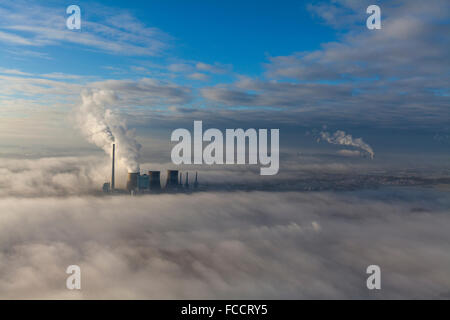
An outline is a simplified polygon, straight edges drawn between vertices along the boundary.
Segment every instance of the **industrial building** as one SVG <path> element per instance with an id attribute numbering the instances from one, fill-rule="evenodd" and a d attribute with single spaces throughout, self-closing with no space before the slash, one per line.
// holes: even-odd
<path id="1" fill-rule="evenodd" d="M 166 185 L 166 189 L 171 189 L 178 188 L 180 185 L 178 177 L 179 175 L 179 171 L 177 170 L 168 170 L 167 172 Z"/>
<path id="2" fill-rule="evenodd" d="M 160 175 L 160 171 L 149 171 L 148 174 L 150 179 L 149 184 L 151 190 L 161 190 Z"/>
<path id="3" fill-rule="evenodd" d="M 142 193 L 156 193 L 164 191 L 169 192 L 174 192 L 181 191 L 189 189 L 189 183 L 188 172 L 185 173 L 185 177 L 184 184 L 182 182 L 182 174 L 177 170 L 167 170 L 167 176 L 165 185 L 163 190 L 161 183 L 161 176 L 160 171 L 148 171 L 148 174 L 140 174 L 139 172 L 133 173 L 128 173 L 128 176 L 126 186 L 126 191 L 133 194 Z M 196 171 L 195 180 L 193 185 L 194 189 L 198 188 L 198 174 Z M 104 184 L 109 186 L 109 182 Z"/>
<path id="4" fill-rule="evenodd" d="M 150 171 L 146 174 L 142 174 L 139 172 L 132 172 L 128 173 L 125 190 L 115 189 L 115 143 L 112 146 L 112 169 L 111 182 L 105 182 L 103 185 L 103 193 L 128 193 L 133 195 L 136 194 L 155 193 L 166 192 L 181 192 L 189 190 L 189 179 L 188 172 L 185 173 L 185 181 L 183 185 L 183 174 L 176 170 L 167 170 L 166 182 L 163 189 L 161 185 L 161 171 Z M 195 177 L 195 181 L 193 185 L 194 189 L 197 189 L 199 185 L 198 180 L 198 173 L 196 172 Z"/>

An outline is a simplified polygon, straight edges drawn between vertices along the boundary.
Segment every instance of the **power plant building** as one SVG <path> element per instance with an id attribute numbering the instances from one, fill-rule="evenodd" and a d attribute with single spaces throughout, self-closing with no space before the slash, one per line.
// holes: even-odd
<path id="1" fill-rule="evenodd" d="M 179 185 L 179 180 L 178 176 L 179 172 L 178 170 L 168 170 L 167 173 L 166 188 L 170 189 L 177 188 Z"/>
<path id="2" fill-rule="evenodd" d="M 127 192 L 136 191 L 138 186 L 138 181 L 139 173 L 128 173 L 128 177 L 126 187 Z"/>
<path id="3" fill-rule="evenodd" d="M 161 175 L 160 171 L 148 171 L 148 174 L 140 174 L 140 172 L 132 172 L 128 173 L 126 185 L 126 190 L 115 189 L 115 143 L 112 146 L 112 162 L 111 181 L 103 184 L 102 192 L 107 193 L 116 193 L 118 194 L 126 192 L 133 195 L 137 193 L 161 192 Z M 183 183 L 182 174 L 177 170 L 167 170 L 166 184 L 165 188 L 171 192 L 175 191 L 188 190 L 189 186 L 188 172 L 186 172 L 184 184 Z M 194 189 L 198 187 L 197 173 L 196 171 L 194 186 Z"/>
<path id="4" fill-rule="evenodd" d="M 149 185 L 150 189 L 155 191 L 160 190 L 161 190 L 160 171 L 150 171 L 148 172 L 149 178 Z"/>
<path id="5" fill-rule="evenodd" d="M 150 186 L 149 180 L 149 176 L 147 174 L 143 174 L 138 176 L 138 190 L 149 190 Z"/>
<path id="6" fill-rule="evenodd" d="M 111 183 L 107 182 L 103 184 L 103 188 L 102 189 L 104 193 L 109 193 L 111 191 L 110 184 Z"/>

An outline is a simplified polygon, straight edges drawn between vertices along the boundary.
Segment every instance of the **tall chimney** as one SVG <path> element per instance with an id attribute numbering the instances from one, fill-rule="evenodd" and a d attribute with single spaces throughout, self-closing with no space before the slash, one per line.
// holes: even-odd
<path id="1" fill-rule="evenodd" d="M 112 147 L 112 169 L 111 186 L 111 190 L 113 191 L 115 187 L 115 144 L 113 144 Z"/>

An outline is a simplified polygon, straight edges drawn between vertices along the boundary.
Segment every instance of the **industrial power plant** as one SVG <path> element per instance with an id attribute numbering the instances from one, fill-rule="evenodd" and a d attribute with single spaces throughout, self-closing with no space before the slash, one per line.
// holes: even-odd
<path id="1" fill-rule="evenodd" d="M 127 193 L 133 195 L 139 194 L 154 193 L 171 192 L 169 193 L 190 191 L 189 176 L 187 171 L 185 175 L 184 185 L 183 183 L 183 173 L 179 172 L 179 170 L 167 170 L 167 175 L 166 182 L 163 189 L 161 182 L 161 171 L 149 171 L 143 174 L 139 172 L 129 172 L 128 175 L 125 189 L 115 189 L 115 143 L 112 146 L 112 168 L 111 181 L 103 183 L 103 192 L 108 194 L 113 193 L 122 194 Z M 196 171 L 194 181 L 191 188 L 195 190 L 199 188 L 198 178 L 198 174 Z"/>

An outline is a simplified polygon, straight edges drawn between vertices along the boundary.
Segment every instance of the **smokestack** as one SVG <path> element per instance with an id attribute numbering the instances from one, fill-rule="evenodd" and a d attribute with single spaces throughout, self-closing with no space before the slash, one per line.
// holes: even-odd
<path id="1" fill-rule="evenodd" d="M 111 186 L 111 191 L 113 191 L 115 187 L 115 144 L 113 144 L 112 147 L 112 169 Z"/>

